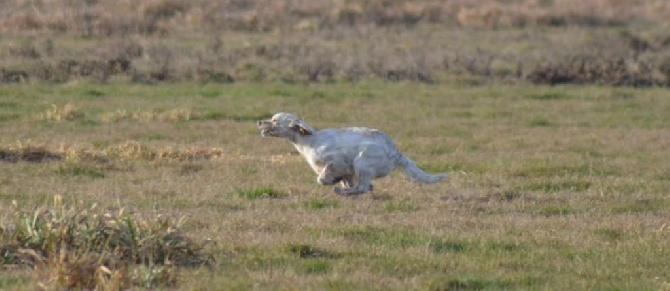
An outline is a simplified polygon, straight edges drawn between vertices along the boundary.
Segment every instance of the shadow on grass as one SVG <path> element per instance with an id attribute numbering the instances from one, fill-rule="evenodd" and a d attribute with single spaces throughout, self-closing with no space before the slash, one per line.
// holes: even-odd
<path id="1" fill-rule="evenodd" d="M 24 162 L 39 163 L 44 162 L 57 161 L 63 159 L 61 154 L 54 153 L 40 147 L 24 147 L 26 148 L 14 149 L 0 149 L 0 161 L 9 163 Z"/>

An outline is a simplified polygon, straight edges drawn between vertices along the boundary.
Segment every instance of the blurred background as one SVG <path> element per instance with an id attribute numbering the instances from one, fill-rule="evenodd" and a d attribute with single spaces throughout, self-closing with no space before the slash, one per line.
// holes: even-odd
<path id="1" fill-rule="evenodd" d="M 670 82 L 670 2 L 663 0 L 456 0 L 444 1 L 422 0 L 245 0 L 214 1 L 158 0 L 44 0 L 40 1 L 0 0 L 0 83 L 89 81 L 156 82 L 194 81 L 226 83 L 243 81 L 318 82 L 356 81 L 371 78 L 394 81 L 482 83 L 492 80 L 506 82 L 529 82 L 543 84 L 580 83 L 632 86 L 668 86 Z"/>

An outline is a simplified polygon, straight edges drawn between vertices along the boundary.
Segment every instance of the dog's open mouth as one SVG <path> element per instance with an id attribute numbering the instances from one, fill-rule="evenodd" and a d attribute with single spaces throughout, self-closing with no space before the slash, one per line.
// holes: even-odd
<path id="1" fill-rule="evenodd" d="M 276 136 L 276 132 L 271 129 L 267 128 L 265 128 L 261 130 L 261 136 L 266 137 L 274 137 Z"/>

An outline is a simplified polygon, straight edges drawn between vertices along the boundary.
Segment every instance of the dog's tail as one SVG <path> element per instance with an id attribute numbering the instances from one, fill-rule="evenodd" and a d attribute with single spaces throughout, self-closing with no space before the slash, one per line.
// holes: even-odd
<path id="1" fill-rule="evenodd" d="M 399 166 L 403 167 L 406 174 L 411 180 L 429 184 L 440 182 L 442 180 L 447 177 L 446 173 L 433 174 L 429 174 L 420 169 L 416 165 L 411 159 L 404 155 L 400 154 L 397 162 Z"/>

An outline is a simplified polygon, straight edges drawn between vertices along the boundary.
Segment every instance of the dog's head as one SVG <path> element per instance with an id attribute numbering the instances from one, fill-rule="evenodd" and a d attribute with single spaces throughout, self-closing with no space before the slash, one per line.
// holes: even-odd
<path id="1" fill-rule="evenodd" d="M 275 137 L 286 138 L 295 142 L 298 136 L 303 136 L 312 135 L 314 129 L 305 122 L 305 121 L 290 113 L 283 113 L 274 114 L 270 120 L 261 120 L 257 122 L 258 127 L 261 131 L 261 135 L 264 137 Z"/>

